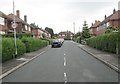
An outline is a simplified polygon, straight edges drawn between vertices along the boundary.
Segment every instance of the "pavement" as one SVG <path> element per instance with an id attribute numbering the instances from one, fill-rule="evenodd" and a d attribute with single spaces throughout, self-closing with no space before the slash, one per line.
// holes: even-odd
<path id="1" fill-rule="evenodd" d="M 32 60 L 36 58 L 41 54 L 45 52 L 47 48 L 50 48 L 50 46 L 47 47 L 34 52 L 24 54 L 24 55 L 14 59 L 6 62 L 2 64 L 2 67 L 1 66 L 0 68 L 2 68 L 2 74 L 1 72 L 0 74 L 0 79 L 1 79 L 14 71 L 28 63 Z M 77 46 L 83 50 L 97 59 L 104 63 L 108 66 L 117 71 L 119 71 L 118 60 L 118 58 L 119 60 L 118 55 L 114 54 L 101 51 L 90 47 L 86 45 L 84 45 L 78 44 L 74 42 Z"/>
<path id="2" fill-rule="evenodd" d="M 120 72 L 119 67 L 119 65 L 120 55 L 117 55 L 115 54 L 102 51 L 99 50 L 88 46 L 87 45 L 77 44 L 79 48 L 80 48 L 92 56 L 104 63 L 111 68 L 118 72 Z"/>

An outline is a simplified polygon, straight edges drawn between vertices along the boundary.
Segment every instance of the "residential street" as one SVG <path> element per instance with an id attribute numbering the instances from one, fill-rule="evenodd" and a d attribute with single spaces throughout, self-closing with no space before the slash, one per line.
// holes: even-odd
<path id="1" fill-rule="evenodd" d="M 45 50 L 45 52 L 38 57 L 22 67 L 12 73 L 4 78 L 3 79 L 2 81 L 5 82 L 66 82 L 64 81 L 69 82 L 117 82 L 118 80 L 118 73 L 112 69 L 110 68 L 100 61 L 96 59 L 89 54 L 84 51 L 77 46 L 73 41 L 65 41 L 62 47 L 60 48 L 50 48 Z"/>

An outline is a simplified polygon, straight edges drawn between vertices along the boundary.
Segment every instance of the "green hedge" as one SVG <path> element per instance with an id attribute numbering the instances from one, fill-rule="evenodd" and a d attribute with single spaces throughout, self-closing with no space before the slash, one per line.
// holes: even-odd
<path id="1" fill-rule="evenodd" d="M 15 50 L 14 43 L 14 39 L 12 38 L 3 38 L 2 41 L 2 62 L 6 61 L 13 58 L 15 55 Z M 25 46 L 22 42 L 21 40 L 17 39 L 16 41 L 17 45 L 17 50 L 18 52 L 17 56 L 21 55 L 25 53 Z"/>
<path id="2" fill-rule="evenodd" d="M 17 46 L 17 56 L 19 56 L 27 52 L 31 52 L 39 49 L 44 47 L 48 45 L 48 41 L 46 40 L 42 40 L 38 38 L 27 37 L 23 37 L 21 40 L 19 39 L 16 40 Z M 3 38 L 2 40 L 2 44 L 1 42 L 0 46 L 2 46 L 2 62 L 4 62 L 13 58 L 14 56 L 15 58 L 15 49 L 14 42 L 14 38 Z"/>
<path id="3" fill-rule="evenodd" d="M 24 37 L 31 37 L 33 36 L 29 33 L 16 33 L 16 38 L 22 39 L 20 38 Z M 10 38 L 8 37 L 13 38 L 14 36 L 14 34 L 12 33 L 8 33 L 10 34 L 5 34 L 1 36 L 3 37 L 5 37 Z"/>
<path id="4" fill-rule="evenodd" d="M 88 40 L 87 38 L 87 44 L 92 47 L 105 51 L 109 52 L 116 53 L 116 45 L 118 42 L 119 55 L 120 53 L 120 33 L 107 33 L 109 34 L 105 34 L 98 36 L 89 38 Z"/>
<path id="5" fill-rule="evenodd" d="M 46 44 L 48 44 L 46 40 L 42 40 L 38 38 L 31 38 L 33 37 L 29 38 L 25 38 L 25 37 L 21 39 L 24 44 L 25 44 L 26 48 L 26 52 L 31 52 L 37 50 L 46 46 L 48 45 Z"/>

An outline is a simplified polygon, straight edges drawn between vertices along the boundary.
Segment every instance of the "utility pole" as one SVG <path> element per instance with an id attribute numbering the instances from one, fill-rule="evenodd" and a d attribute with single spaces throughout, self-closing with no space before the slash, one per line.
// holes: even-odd
<path id="1" fill-rule="evenodd" d="M 17 54 L 17 50 L 16 37 L 16 28 L 17 24 L 16 26 L 15 15 L 15 7 L 14 0 L 13 1 L 13 21 L 12 26 L 14 30 L 14 40 L 15 50 L 15 54 L 14 59 Z"/>
<path id="2" fill-rule="evenodd" d="M 75 34 L 75 22 L 73 22 L 74 30 L 74 36 Z"/>

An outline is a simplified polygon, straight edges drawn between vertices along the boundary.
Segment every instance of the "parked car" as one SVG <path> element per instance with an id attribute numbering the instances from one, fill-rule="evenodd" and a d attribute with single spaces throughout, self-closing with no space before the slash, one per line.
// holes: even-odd
<path id="1" fill-rule="evenodd" d="M 52 48 L 57 47 L 61 47 L 62 45 L 61 41 L 57 39 L 56 39 L 52 41 L 51 46 Z"/>

